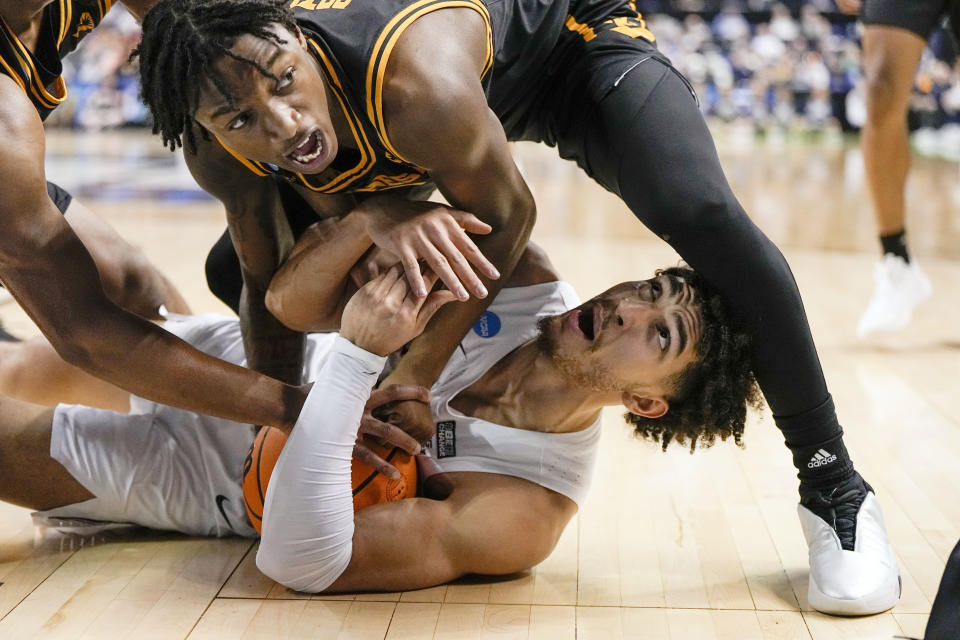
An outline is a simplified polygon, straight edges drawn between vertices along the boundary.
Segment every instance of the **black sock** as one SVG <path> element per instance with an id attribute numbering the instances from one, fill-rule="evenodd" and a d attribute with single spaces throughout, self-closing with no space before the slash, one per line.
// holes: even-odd
<path id="1" fill-rule="evenodd" d="M 905 229 L 895 233 L 880 236 L 881 247 L 884 254 L 892 254 L 900 257 L 909 264 L 910 260 L 905 239 Z"/>
<path id="2" fill-rule="evenodd" d="M 793 455 L 794 464 L 797 469 L 802 489 L 817 489 L 834 485 L 846 481 L 855 473 L 853 465 L 842 439 L 843 432 L 837 419 L 832 398 L 828 397 L 824 403 L 812 410 L 796 416 L 774 417 L 777 425 L 783 434 L 787 445 Z"/>

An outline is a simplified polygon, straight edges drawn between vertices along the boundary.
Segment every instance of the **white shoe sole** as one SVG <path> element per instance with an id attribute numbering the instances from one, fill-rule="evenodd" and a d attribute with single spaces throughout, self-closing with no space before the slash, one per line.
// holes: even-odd
<path id="1" fill-rule="evenodd" d="M 812 608 L 822 613 L 840 616 L 859 616 L 876 614 L 889 610 L 897 604 L 900 598 L 902 585 L 901 579 L 898 572 L 895 581 L 889 580 L 879 589 L 862 597 L 846 600 L 828 596 L 821 591 L 811 575 L 809 582 L 808 595 L 809 604 Z"/>

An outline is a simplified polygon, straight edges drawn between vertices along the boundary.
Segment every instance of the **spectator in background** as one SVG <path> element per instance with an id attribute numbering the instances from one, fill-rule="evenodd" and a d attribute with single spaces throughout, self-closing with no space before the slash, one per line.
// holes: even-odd
<path id="1" fill-rule="evenodd" d="M 860 77 L 860 52 L 854 27 L 848 20 L 839 19 L 833 0 L 731 0 L 637 0 L 637 8 L 648 15 L 651 28 L 657 35 L 659 47 L 691 81 L 705 114 L 724 121 L 738 121 L 762 133 L 772 127 L 785 132 L 815 132 L 840 126 L 847 130 L 857 129 L 865 120 L 857 117 L 858 95 L 850 95 Z M 140 99 L 135 67 L 126 60 L 126 54 L 139 38 L 138 24 L 121 8 L 112 10 L 84 47 L 68 59 L 65 74 L 72 83 L 71 99 L 51 116 L 49 123 L 80 127 L 142 126 L 149 123 Z M 930 71 L 930 90 L 916 103 L 924 114 L 921 122 L 933 126 L 945 125 L 934 135 L 922 130 L 916 139 L 918 150 L 950 157 L 957 156 L 960 128 L 945 126 L 958 120 L 957 98 L 950 91 L 959 79 L 939 68 Z M 830 78 L 826 92 L 809 87 L 809 80 L 795 84 L 791 78 L 811 62 L 804 57 L 811 51 L 818 52 Z M 947 52 L 938 51 L 936 36 L 932 41 L 937 57 L 950 59 Z M 922 119 L 913 118 L 914 128 Z M 740 50 L 746 46 L 749 56 Z"/>

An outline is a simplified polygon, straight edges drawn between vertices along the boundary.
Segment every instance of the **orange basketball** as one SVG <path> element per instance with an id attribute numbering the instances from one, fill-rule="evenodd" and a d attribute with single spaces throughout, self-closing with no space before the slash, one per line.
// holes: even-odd
<path id="1" fill-rule="evenodd" d="M 352 465 L 353 502 L 355 511 L 382 502 L 414 497 L 417 484 L 417 472 L 415 459 L 398 448 L 387 449 L 366 439 L 365 444 L 400 471 L 402 477 L 393 481 L 367 465 L 354 459 Z M 264 427 L 258 433 L 245 460 L 242 486 L 246 510 L 252 526 L 260 533 L 261 527 L 264 499 L 272 472 L 287 439 L 286 435 L 276 428 Z"/>

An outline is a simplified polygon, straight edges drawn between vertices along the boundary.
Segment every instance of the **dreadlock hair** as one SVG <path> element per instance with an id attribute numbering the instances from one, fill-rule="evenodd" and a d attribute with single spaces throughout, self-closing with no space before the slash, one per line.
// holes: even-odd
<path id="1" fill-rule="evenodd" d="M 210 82 L 232 107 L 236 103 L 230 89 L 216 72 L 213 65 L 221 57 L 226 56 L 250 65 L 266 76 L 276 79 L 274 74 L 251 60 L 236 55 L 229 50 L 238 38 L 248 34 L 283 46 L 287 41 L 269 28 L 275 24 L 297 34 L 298 28 L 286 0 L 161 0 L 145 16 L 142 26 L 142 41 L 130 57 L 140 59 L 141 94 L 153 117 L 153 133 L 161 134 L 164 145 L 174 150 L 186 140 L 188 151 L 196 151 L 196 141 L 193 130 L 193 114 L 197 107 L 201 88 L 205 82 Z M 201 129 L 203 137 L 208 138 L 206 131 Z"/>
<path id="2" fill-rule="evenodd" d="M 697 346 L 697 360 L 686 368 L 672 380 L 673 397 L 668 397 L 669 411 L 659 418 L 650 418 L 627 412 L 623 418 L 633 425 L 637 436 L 660 443 L 664 452 L 673 440 L 684 446 L 688 442 L 692 454 L 698 444 L 702 447 L 712 447 L 718 436 L 722 441 L 732 436 L 737 446 L 742 446 L 742 438 L 748 405 L 758 410 L 762 405 L 762 397 L 751 368 L 749 348 L 750 341 L 746 333 L 732 325 L 720 298 L 695 271 L 684 265 L 658 271 L 657 275 L 664 274 L 680 278 L 693 288 L 699 301 L 703 320 L 703 330 Z"/>

